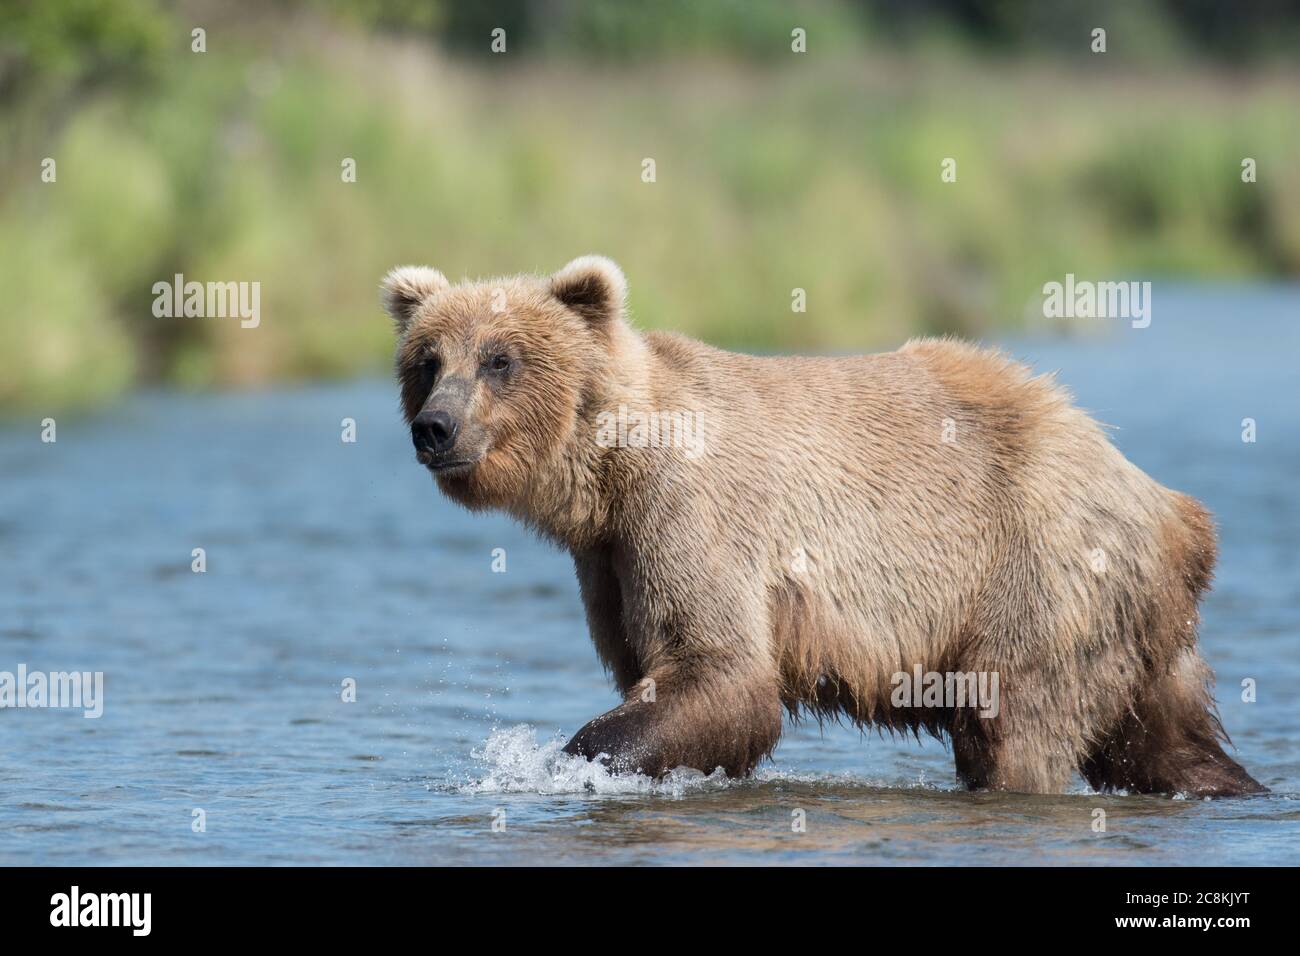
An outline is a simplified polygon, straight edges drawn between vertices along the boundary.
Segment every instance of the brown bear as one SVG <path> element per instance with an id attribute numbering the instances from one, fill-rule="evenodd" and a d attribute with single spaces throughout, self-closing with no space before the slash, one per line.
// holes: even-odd
<path id="1" fill-rule="evenodd" d="M 584 256 L 548 278 L 524 276 L 452 285 L 436 269 L 403 266 L 385 277 L 384 301 L 398 331 L 396 368 L 417 457 L 447 496 L 471 509 L 502 508 L 572 553 L 593 642 L 625 702 L 581 728 L 565 749 L 623 770 L 659 775 L 680 766 L 743 776 L 775 748 L 784 710 L 950 739 L 959 779 L 970 788 L 1060 793 L 1077 770 L 1097 789 L 1225 795 L 1264 790 L 1222 750 L 1207 666 L 1196 648 L 1197 600 L 1209 583 L 1216 547 L 1210 516 L 1195 500 L 1159 485 L 1124 458 L 1060 387 L 996 352 L 949 340 L 915 340 L 893 353 L 856 357 L 759 357 L 722 351 L 672 333 L 639 334 L 625 320 L 625 276 L 609 259 Z M 999 700 L 955 701 L 950 693 L 899 694 L 921 672 L 930 675 L 991 675 Z"/>

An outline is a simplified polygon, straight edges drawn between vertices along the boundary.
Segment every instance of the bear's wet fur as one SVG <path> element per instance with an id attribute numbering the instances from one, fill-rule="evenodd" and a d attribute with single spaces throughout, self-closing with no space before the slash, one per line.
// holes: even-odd
<path id="1" fill-rule="evenodd" d="M 398 327 L 397 367 L 403 408 L 420 455 L 445 494 L 470 509 L 501 508 L 567 548 L 573 557 L 592 640 L 625 701 L 580 729 L 565 749 L 619 769 L 658 776 L 680 766 L 744 776 L 776 746 L 784 715 L 811 714 L 950 739 L 959 779 L 970 787 L 1056 794 L 1079 772 L 1097 789 L 1227 796 L 1264 790 L 1219 745 L 1225 739 L 1210 692 L 1211 673 L 1197 650 L 1198 600 L 1209 584 L 1216 548 L 1211 518 L 1197 502 L 1158 484 L 1124 458 L 1061 387 L 997 352 L 947 339 L 913 340 L 896 352 L 853 358 L 756 357 L 723 351 L 675 334 L 636 332 L 625 317 L 626 281 L 612 261 L 588 255 L 548 277 L 523 276 L 455 284 L 427 266 L 395 269 L 383 283 L 385 305 Z M 897 705 L 892 698 L 895 676 L 925 672 L 998 674 L 1001 698 L 994 717 L 970 707 Z M 701 427 L 703 455 L 667 442 L 598 440 L 603 424 L 614 416 L 690 414 Z"/>

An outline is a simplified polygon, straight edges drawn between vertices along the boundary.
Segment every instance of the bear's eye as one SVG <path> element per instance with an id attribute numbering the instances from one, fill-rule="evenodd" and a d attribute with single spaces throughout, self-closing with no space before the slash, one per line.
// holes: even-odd
<path id="1" fill-rule="evenodd" d="M 503 373 L 510 369 L 511 362 L 508 356 L 504 354 L 496 354 L 489 359 L 487 366 L 490 371 L 497 373 Z"/>
<path id="2" fill-rule="evenodd" d="M 423 361 L 422 369 L 425 375 L 431 379 L 436 379 L 440 368 L 440 358 L 436 355 L 430 355 Z"/>

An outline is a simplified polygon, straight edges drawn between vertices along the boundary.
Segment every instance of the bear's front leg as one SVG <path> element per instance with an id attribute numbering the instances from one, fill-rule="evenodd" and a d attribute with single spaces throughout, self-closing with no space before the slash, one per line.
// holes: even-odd
<path id="1" fill-rule="evenodd" d="M 753 564 L 753 557 L 729 547 L 723 529 L 711 526 L 706 496 L 687 494 L 689 472 L 676 481 L 643 487 L 640 513 L 653 519 L 645 527 L 629 527 L 625 537 L 599 553 L 584 554 L 577 562 L 582 594 L 598 650 L 618 683 L 624 703 L 582 727 L 565 748 L 567 753 L 604 761 L 615 772 L 641 772 L 656 778 L 683 765 L 709 774 L 720 766 L 729 776 L 744 776 L 777 745 L 782 723 L 779 680 L 770 649 L 770 625 L 766 613 L 766 593 L 734 569 Z M 664 533 L 665 528 L 693 529 L 690 534 Z"/>
<path id="2" fill-rule="evenodd" d="M 690 767 L 709 774 L 720 766 L 731 777 L 746 776 L 774 747 L 781 733 L 780 707 L 776 685 L 750 675 L 743 679 L 734 672 L 694 673 L 688 679 L 669 674 L 651 674 L 630 689 L 623 704 L 586 724 L 567 744 L 564 752 L 602 761 L 615 773 L 639 772 L 658 778 L 678 767 Z"/>

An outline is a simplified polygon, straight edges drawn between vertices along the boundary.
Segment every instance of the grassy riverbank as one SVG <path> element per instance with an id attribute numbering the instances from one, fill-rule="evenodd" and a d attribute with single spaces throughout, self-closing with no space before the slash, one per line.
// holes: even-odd
<path id="1" fill-rule="evenodd" d="M 0 406 L 48 408 L 96 404 L 144 380 L 194 387 L 348 375 L 385 366 L 392 342 L 376 301 L 376 282 L 392 264 L 430 261 L 452 276 L 555 269 L 574 255 L 596 250 L 616 258 L 630 275 L 633 316 L 642 326 L 674 328 L 726 346 L 779 350 L 866 349 L 930 331 L 976 332 L 1020 322 L 1044 283 L 1069 273 L 1097 278 L 1294 276 L 1300 269 L 1300 132 L 1295 122 L 1297 75 L 1265 70 L 1228 75 L 1176 62 L 1148 70 L 1103 58 L 976 60 L 959 55 L 849 47 L 824 55 L 790 53 L 788 37 L 776 36 L 770 56 L 739 59 L 688 53 L 629 65 L 521 56 L 455 58 L 422 39 L 393 39 L 314 14 L 258 27 L 215 24 L 202 54 L 189 51 L 188 27 L 169 40 L 139 83 L 91 84 L 50 103 L 12 103 L 5 113 L 4 190 L 0 197 Z M 151 287 L 177 273 L 194 280 L 261 282 L 261 322 L 254 330 L 232 319 L 155 318 Z M 1258 183 L 1241 182 L 1243 157 L 1258 161 Z M 957 159 L 957 182 L 940 182 L 940 163 Z M 790 311 L 795 288 L 807 290 L 807 313 Z M 40 179 L 46 156 L 58 163 L 55 183 Z M 343 181 L 343 160 L 356 160 L 356 182 Z M 655 160 L 655 182 L 642 181 L 646 158 Z"/>

